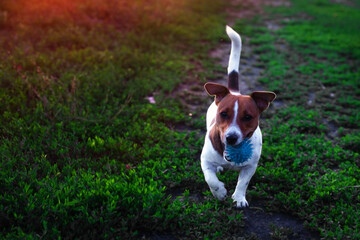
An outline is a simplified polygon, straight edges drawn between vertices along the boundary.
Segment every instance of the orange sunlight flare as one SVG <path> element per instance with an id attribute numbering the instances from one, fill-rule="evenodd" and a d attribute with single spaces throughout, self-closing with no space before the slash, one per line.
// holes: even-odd
<path id="1" fill-rule="evenodd" d="M 124 26 L 133 24 L 144 18 L 155 19 L 162 21 L 171 18 L 183 4 L 183 0 L 14 0 L 7 3 L 5 7 L 9 13 L 8 19 L 11 23 L 16 25 L 20 24 L 31 25 L 37 24 L 43 26 L 72 22 L 90 24 L 102 23 L 106 22 L 119 24 Z"/>

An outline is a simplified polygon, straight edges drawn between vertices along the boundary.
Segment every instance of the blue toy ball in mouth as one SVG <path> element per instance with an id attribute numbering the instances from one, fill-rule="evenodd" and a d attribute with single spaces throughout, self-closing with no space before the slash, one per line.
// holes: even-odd
<path id="1" fill-rule="evenodd" d="M 253 148 L 253 146 L 248 138 L 246 138 L 239 144 L 234 146 L 228 145 L 225 146 L 224 156 L 227 161 L 233 162 L 237 165 L 239 165 L 243 163 L 248 161 L 252 156 Z"/>

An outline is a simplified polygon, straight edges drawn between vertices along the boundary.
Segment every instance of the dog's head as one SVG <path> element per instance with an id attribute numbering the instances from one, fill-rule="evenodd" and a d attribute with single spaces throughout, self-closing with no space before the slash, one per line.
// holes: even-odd
<path id="1" fill-rule="evenodd" d="M 245 139 L 251 138 L 258 125 L 260 114 L 269 107 L 270 103 L 276 98 L 276 94 L 272 92 L 262 91 L 258 91 L 254 92 L 249 95 L 232 94 L 228 88 L 222 85 L 214 83 L 208 83 L 204 86 L 209 95 L 215 96 L 215 102 L 218 108 L 215 121 L 220 133 L 222 143 L 226 145 L 238 145 Z"/>

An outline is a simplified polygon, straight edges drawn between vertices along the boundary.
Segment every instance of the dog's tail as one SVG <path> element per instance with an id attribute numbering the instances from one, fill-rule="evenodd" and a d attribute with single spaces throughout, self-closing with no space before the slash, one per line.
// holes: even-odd
<path id="1" fill-rule="evenodd" d="M 226 30 L 227 34 L 231 40 L 231 49 L 227 72 L 228 70 L 228 88 L 232 91 L 236 92 L 240 92 L 239 85 L 239 67 L 242 44 L 240 35 L 234 31 L 231 27 L 227 26 L 226 25 Z"/>

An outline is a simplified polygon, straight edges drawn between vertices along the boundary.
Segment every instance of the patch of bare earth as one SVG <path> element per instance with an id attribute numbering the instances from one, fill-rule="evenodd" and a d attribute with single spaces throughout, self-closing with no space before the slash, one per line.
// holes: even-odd
<path id="1" fill-rule="evenodd" d="M 311 231 L 304 227 L 303 221 L 287 213 L 273 212 L 266 210 L 266 200 L 256 199 L 250 200 L 250 207 L 242 210 L 244 215 L 244 219 L 245 225 L 243 235 L 249 239 L 320 239 L 319 234 Z M 261 67 L 260 55 L 253 52 L 249 43 L 251 39 L 247 36 L 242 36 L 242 48 L 240 64 L 239 68 L 240 90 L 242 94 L 248 94 L 253 91 L 262 90 L 266 90 L 259 84 L 258 79 L 263 76 L 265 69 Z M 264 14 L 263 6 L 290 6 L 290 2 L 283 0 L 233 0 L 228 10 L 228 23 L 231 27 L 237 19 L 246 18 L 251 18 L 255 16 Z M 221 42 L 218 46 L 209 53 L 210 57 L 217 59 L 217 63 L 222 66 L 224 70 L 222 76 L 216 79 L 210 80 L 227 86 L 227 75 L 226 70 L 231 46 L 229 42 Z M 287 19 L 275 19 L 267 18 L 265 22 L 266 27 L 275 34 L 282 27 L 281 22 Z M 280 41 L 274 46 L 281 51 L 288 51 L 287 46 Z M 278 100 L 273 102 L 272 107 L 278 108 L 286 105 L 286 103 Z"/>

